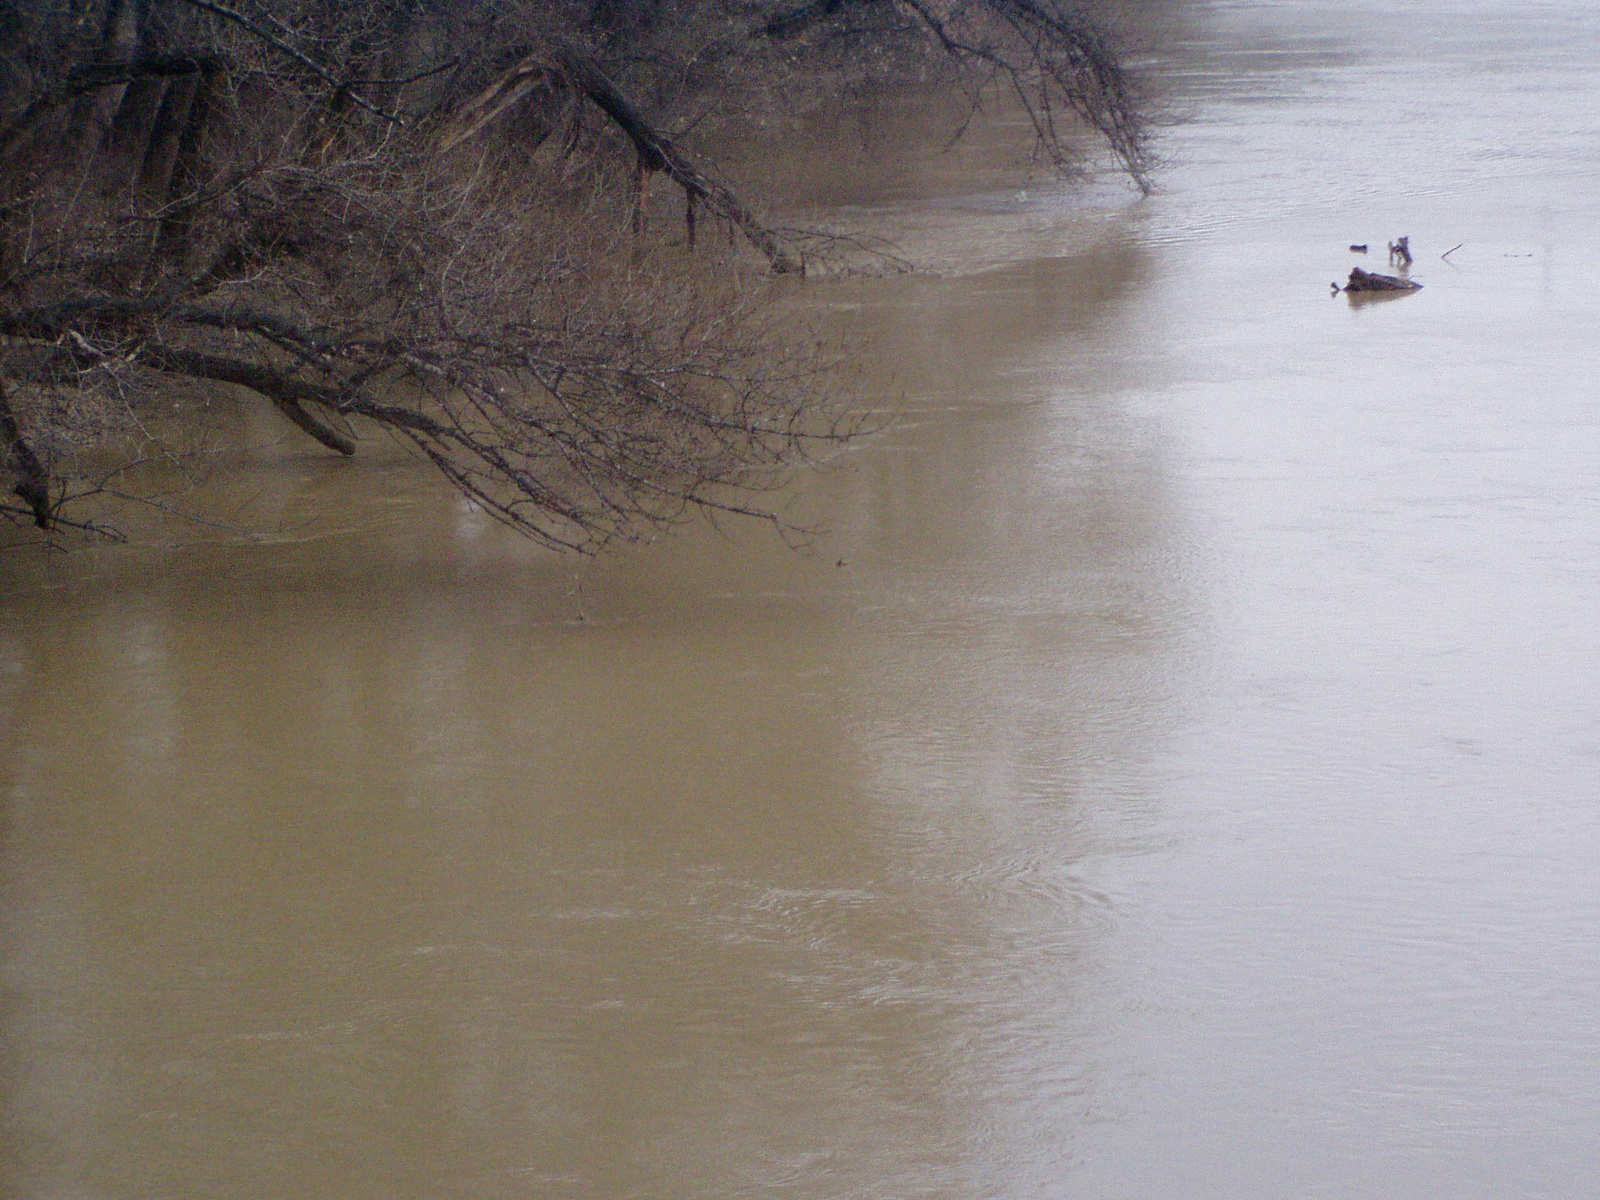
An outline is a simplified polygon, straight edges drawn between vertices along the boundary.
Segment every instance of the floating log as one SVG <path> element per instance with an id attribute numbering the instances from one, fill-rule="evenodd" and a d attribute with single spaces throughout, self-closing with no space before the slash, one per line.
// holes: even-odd
<path id="1" fill-rule="evenodd" d="M 1378 292 L 1399 292 L 1419 290 L 1422 285 L 1411 280 L 1399 277 L 1367 272 L 1358 267 L 1351 270 L 1347 283 L 1342 290 L 1349 292 L 1373 291 Z"/>

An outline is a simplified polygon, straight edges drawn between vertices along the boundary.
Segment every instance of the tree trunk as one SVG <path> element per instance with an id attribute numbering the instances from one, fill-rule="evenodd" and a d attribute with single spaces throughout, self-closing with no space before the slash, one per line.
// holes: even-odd
<path id="1" fill-rule="evenodd" d="M 155 125 L 166 82 L 157 76 L 138 79 L 127 85 L 112 121 L 106 144 L 108 154 L 119 166 L 141 162 Z"/>
<path id="2" fill-rule="evenodd" d="M 49 480 L 47 471 L 30 444 L 22 435 L 10 404 L 9 395 L 4 380 L 0 378 L 0 448 L 18 477 L 12 492 L 25 502 L 33 514 L 35 525 L 41 529 L 49 529 L 52 516 L 49 495 Z"/>
<path id="3" fill-rule="evenodd" d="M 146 0 L 109 0 L 93 58 L 96 64 L 109 66 L 136 58 L 140 44 Z M 79 137 L 78 152 L 92 157 L 109 139 L 127 85 L 122 84 L 84 94 L 77 99 L 69 126 Z"/>
<path id="4" fill-rule="evenodd" d="M 198 73 L 177 77 L 168 82 L 154 120 L 141 167 L 139 182 L 142 192 L 159 202 L 164 202 L 168 195 L 180 146 L 199 83 L 199 77 Z"/>

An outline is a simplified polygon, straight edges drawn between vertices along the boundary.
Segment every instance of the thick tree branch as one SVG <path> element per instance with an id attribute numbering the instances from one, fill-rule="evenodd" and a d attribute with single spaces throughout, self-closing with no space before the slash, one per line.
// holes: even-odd
<path id="1" fill-rule="evenodd" d="M 730 190 L 700 173 L 671 141 L 657 131 L 592 60 L 566 46 L 558 49 L 559 62 L 579 89 L 617 125 L 633 144 L 643 170 L 663 172 L 717 214 L 732 222 L 768 260 L 776 273 L 802 273 L 802 264 L 784 249 L 772 231 L 758 221 Z"/>
<path id="2" fill-rule="evenodd" d="M 331 342 L 272 311 L 240 302 L 209 305 L 174 302 L 157 298 L 100 297 L 77 299 L 0 316 L 0 334 L 54 340 L 67 336 L 72 331 L 108 331 L 117 336 L 164 321 L 228 331 L 256 334 L 309 360 L 324 360 L 334 352 Z"/>
<path id="3" fill-rule="evenodd" d="M 324 424 L 305 410 L 304 404 L 312 403 L 338 409 L 341 397 L 337 389 L 314 384 L 262 365 L 175 348 L 154 346 L 141 349 L 140 362 L 156 370 L 240 386 L 256 392 L 271 401 L 286 418 L 322 445 L 345 456 L 354 455 L 356 443 L 347 435 Z"/>
<path id="4" fill-rule="evenodd" d="M 277 316 L 238 306 L 211 308 L 189 305 L 162 305 L 156 302 L 101 298 L 71 302 L 0 318 L 0 335 L 67 342 L 72 357 L 99 363 L 109 358 L 82 335 L 84 330 L 126 336 L 134 327 L 160 317 L 188 324 L 260 334 L 274 341 L 288 341 L 294 348 L 310 348 L 313 340 Z M 242 386 L 268 398 L 288 420 L 324 446 L 347 456 L 355 454 L 355 442 L 347 435 L 324 424 L 303 407 L 307 402 L 337 410 L 343 397 L 338 389 L 304 380 L 260 364 L 219 357 L 143 339 L 130 353 L 131 361 L 158 371 Z M 26 448 L 19 438 L 8 437 L 4 420 L 0 418 L 0 437 Z"/>
<path id="5" fill-rule="evenodd" d="M 672 141 L 656 129 L 648 119 L 591 58 L 567 45 L 556 45 L 548 61 L 538 53 L 528 55 L 487 88 L 462 105 L 439 147 L 447 151 L 481 131 L 538 87 L 563 77 L 578 94 L 593 103 L 631 142 L 642 173 L 664 173 L 684 190 L 687 196 L 732 223 L 768 261 L 776 273 L 802 273 L 802 263 L 784 247 L 777 235 L 760 221 L 730 189 L 703 174 Z"/>

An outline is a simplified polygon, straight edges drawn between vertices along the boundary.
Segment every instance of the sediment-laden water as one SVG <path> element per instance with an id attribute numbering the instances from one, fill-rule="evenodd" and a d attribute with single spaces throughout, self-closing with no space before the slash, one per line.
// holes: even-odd
<path id="1" fill-rule="evenodd" d="M 1588 1195 L 1600 1173 L 1599 955 L 1600 368 L 1600 12 L 1582 3 L 1217 3 L 1202 5 L 1162 54 L 1178 111 L 1162 193 L 1142 202 L 1114 183 L 963 191 L 948 182 L 852 200 L 849 219 L 898 232 L 925 274 L 810 284 L 799 300 L 856 333 L 864 397 L 896 412 L 888 430 L 795 487 L 796 512 L 833 530 L 800 555 L 758 530 L 700 531 L 584 568 L 533 551 L 450 502 L 411 464 L 350 465 L 288 440 L 228 484 L 260 541 L 208 534 L 58 557 L 0 556 L 0 1194 L 21 1199 L 329 1197 L 827 1198 L 1494 1200 Z M 1421 293 L 1362 305 L 1327 286 L 1409 234 Z"/>

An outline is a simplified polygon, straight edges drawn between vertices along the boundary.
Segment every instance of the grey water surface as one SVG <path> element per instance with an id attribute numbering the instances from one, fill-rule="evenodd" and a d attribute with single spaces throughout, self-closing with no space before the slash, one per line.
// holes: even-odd
<path id="1" fill-rule="evenodd" d="M 963 193 L 948 182 L 850 202 L 856 217 L 899 231 L 922 274 L 809 283 L 796 301 L 852 329 L 863 398 L 893 411 L 888 428 L 794 488 L 796 510 L 832 531 L 798 555 L 761 530 L 696 531 L 583 568 L 532 550 L 462 509 L 399 457 L 360 468 L 286 440 L 235 483 L 258 541 L 203 534 L 63 556 L 0 555 L 0 1183 L 6 1200 L 377 1198 L 1201 1200 L 1576 1200 L 1600 1189 L 1600 7 L 1556 0 L 1217 0 L 1197 5 L 1159 53 L 1175 113 L 1159 194 L 1142 201 L 1114 182 Z M 1407 234 L 1416 294 L 1361 304 L 1328 288 Z"/>

